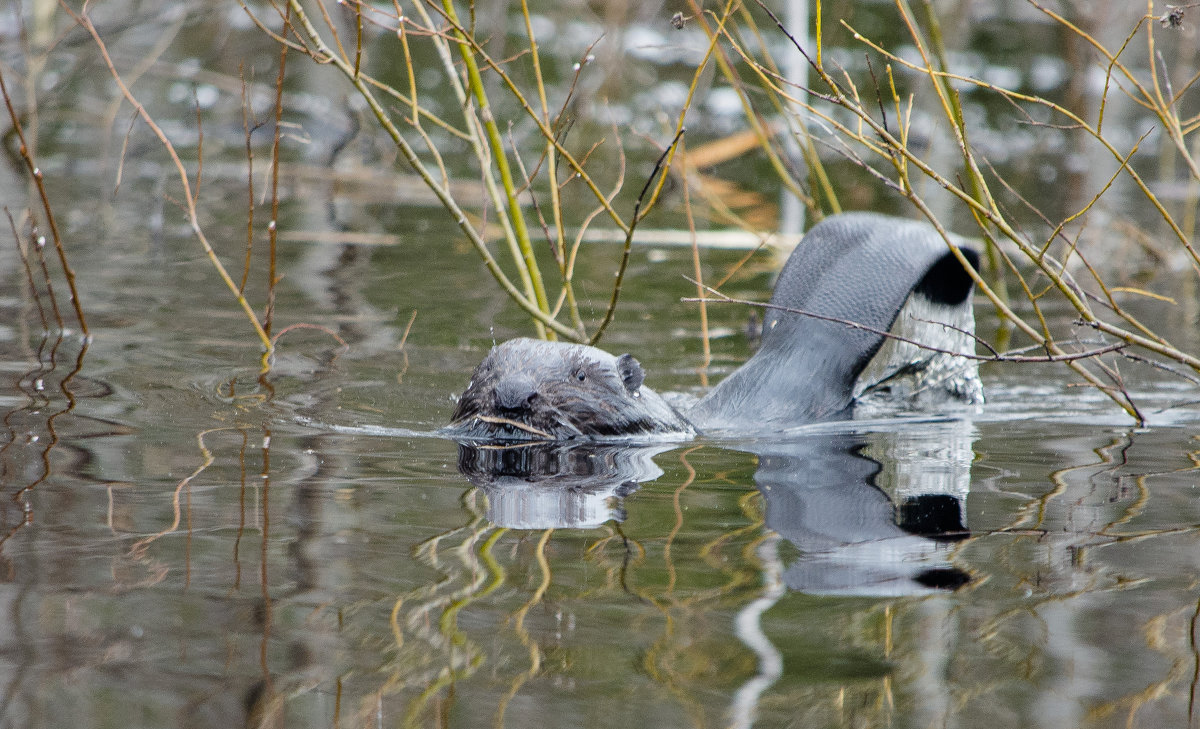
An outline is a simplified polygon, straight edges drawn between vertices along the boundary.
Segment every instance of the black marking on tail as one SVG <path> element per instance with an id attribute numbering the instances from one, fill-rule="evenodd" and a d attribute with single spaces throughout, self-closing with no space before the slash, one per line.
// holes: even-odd
<path id="1" fill-rule="evenodd" d="M 950 305 L 958 305 L 965 301 L 971 293 L 973 280 L 954 255 L 948 252 L 937 260 L 929 269 L 914 290 L 927 299 L 935 303 Z M 978 270 L 979 262 L 978 252 L 962 247 L 961 252 L 974 269 Z"/>

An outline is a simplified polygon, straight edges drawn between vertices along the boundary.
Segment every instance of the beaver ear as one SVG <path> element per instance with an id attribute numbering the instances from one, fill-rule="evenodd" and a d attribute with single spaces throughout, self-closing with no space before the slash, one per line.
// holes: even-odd
<path id="1" fill-rule="evenodd" d="M 627 353 L 621 355 L 617 360 L 618 371 L 627 390 L 631 394 L 637 393 L 643 383 L 645 378 L 645 374 L 639 362 L 631 355 Z"/>

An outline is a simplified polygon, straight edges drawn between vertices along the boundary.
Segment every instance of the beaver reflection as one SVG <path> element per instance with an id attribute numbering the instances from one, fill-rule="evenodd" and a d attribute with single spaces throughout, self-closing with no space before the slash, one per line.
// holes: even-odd
<path id="1" fill-rule="evenodd" d="M 970 576 L 949 562 L 954 544 L 969 536 L 965 516 L 965 500 L 969 485 L 970 441 L 947 436 L 936 451 L 923 459 L 909 454 L 901 465 L 890 464 L 886 492 L 879 481 L 885 465 L 868 455 L 869 441 L 862 435 L 818 436 L 792 442 L 765 444 L 757 449 L 761 460 L 754 480 L 766 499 L 766 524 L 802 552 L 786 569 L 783 578 L 789 588 L 811 594 L 848 594 L 878 596 L 906 595 L 956 589 L 970 582 Z"/>
<path id="2" fill-rule="evenodd" d="M 810 594 L 909 595 L 956 589 L 970 582 L 969 575 L 949 562 L 954 545 L 966 537 L 965 500 L 969 486 L 970 440 L 955 435 L 952 422 L 945 432 L 925 433 L 926 440 L 937 440 L 924 455 L 892 460 L 871 451 L 879 442 L 896 444 L 901 434 L 882 434 L 876 443 L 859 434 L 815 435 L 791 441 L 756 443 L 746 449 L 760 456 L 754 479 L 766 502 L 766 526 L 794 545 L 800 554 L 785 567 L 783 581 L 792 589 Z M 488 495 L 488 519 L 500 526 L 524 529 L 560 527 L 590 528 L 612 519 L 624 520 L 623 498 L 662 474 L 651 458 L 671 446 L 641 447 L 591 443 L 543 443 L 527 445 L 459 446 L 458 470 Z"/>
<path id="3" fill-rule="evenodd" d="M 620 500 L 636 490 L 640 482 L 656 479 L 663 473 L 651 458 L 669 446 L 638 447 L 582 443 L 573 445 L 549 442 L 525 445 L 497 444 L 479 446 L 460 443 L 458 457 L 458 470 L 487 495 L 487 518 L 498 526 L 521 529 L 568 528 L 592 528 L 611 520 L 623 521 L 625 514 Z"/>

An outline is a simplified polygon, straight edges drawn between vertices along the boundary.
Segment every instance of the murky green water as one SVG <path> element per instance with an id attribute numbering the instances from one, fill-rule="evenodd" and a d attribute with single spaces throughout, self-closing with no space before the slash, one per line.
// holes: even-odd
<path id="1" fill-rule="evenodd" d="M 45 334 L 23 272 L 13 246 L 0 247 L 0 635 L 0 725 L 28 727 L 689 726 L 1179 726 L 1197 724 L 1200 665 L 1200 485 L 1197 391 L 1151 368 L 1124 370 L 1151 426 L 1137 429 L 1103 397 L 1054 367 L 985 366 L 989 404 L 958 419 L 897 419 L 817 427 L 769 442 L 700 441 L 658 447 L 474 451 L 427 434 L 444 424 L 471 371 L 492 341 L 529 332 L 526 322 L 506 303 L 442 212 L 288 167 L 280 230 L 305 233 L 281 243 L 276 329 L 306 323 L 283 336 L 273 373 L 257 378 L 257 342 L 168 200 L 158 151 L 138 135 L 121 191 L 114 195 L 112 162 L 92 142 L 106 97 L 80 89 L 103 74 L 80 40 L 56 57 L 64 94 L 44 104 L 44 164 L 94 336 Z M 637 354 L 657 390 L 702 391 L 699 342 L 688 249 L 645 245 L 635 248 L 622 308 L 604 346 Z M 208 232 L 233 269 L 243 253 L 245 180 L 214 162 L 237 157 L 238 127 L 205 126 L 214 159 L 201 200 Z M 617 247 L 586 245 L 579 264 L 585 316 L 602 312 Z M 746 354 L 743 309 L 713 307 L 715 379 Z M 1178 286 L 1176 306 L 1145 309 L 1195 351 L 1194 295 Z M 763 255 L 726 291 L 761 298 L 769 290 L 771 261 Z M 310 232 L 342 228 L 390 236 L 391 246 L 312 242 Z M 155 78 L 143 87 L 186 130 L 189 101 L 169 104 L 171 79 Z M 22 177 L 0 168 L 0 199 L 14 209 L 26 204 Z M 717 277 L 743 255 L 740 251 L 705 251 L 705 275 Z M 218 48 L 205 50 L 203 68 L 232 72 Z M 189 37 L 236 20 L 189 20 Z M 257 56 L 267 68 L 274 48 L 263 42 Z"/>

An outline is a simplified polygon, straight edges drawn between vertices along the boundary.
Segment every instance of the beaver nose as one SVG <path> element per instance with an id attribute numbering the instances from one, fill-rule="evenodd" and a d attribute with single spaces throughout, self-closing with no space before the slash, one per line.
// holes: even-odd
<path id="1" fill-rule="evenodd" d="M 521 376 L 503 378 L 497 385 L 495 391 L 495 399 L 498 409 L 508 411 L 518 411 L 529 407 L 538 397 L 536 385 L 532 378 Z"/>

